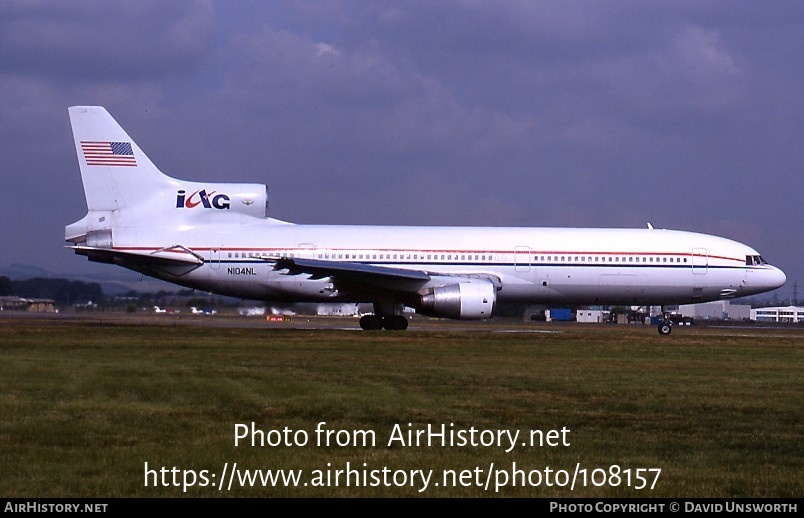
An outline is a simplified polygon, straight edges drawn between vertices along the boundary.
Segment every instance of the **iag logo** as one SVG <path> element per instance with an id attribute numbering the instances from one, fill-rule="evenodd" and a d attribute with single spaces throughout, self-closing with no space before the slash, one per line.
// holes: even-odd
<path id="1" fill-rule="evenodd" d="M 177 191 L 176 208 L 187 208 L 191 209 L 201 204 L 205 208 L 226 209 L 230 209 L 230 198 L 224 194 L 219 194 L 213 197 L 216 191 L 213 191 L 208 194 L 205 189 L 196 191 L 187 197 L 184 189 Z"/>

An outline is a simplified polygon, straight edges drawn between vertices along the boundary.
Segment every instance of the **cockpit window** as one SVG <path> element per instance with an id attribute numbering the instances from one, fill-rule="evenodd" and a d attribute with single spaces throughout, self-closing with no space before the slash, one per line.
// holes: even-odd
<path id="1" fill-rule="evenodd" d="M 760 265 L 764 265 L 768 263 L 761 256 L 757 255 L 747 255 L 746 258 L 746 265 L 749 266 Z"/>

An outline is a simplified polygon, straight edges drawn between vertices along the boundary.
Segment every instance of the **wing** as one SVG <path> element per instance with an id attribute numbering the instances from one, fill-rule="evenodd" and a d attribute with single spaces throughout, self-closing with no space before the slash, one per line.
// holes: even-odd
<path id="1" fill-rule="evenodd" d="M 275 263 L 274 270 L 287 270 L 289 275 L 309 274 L 311 279 L 331 278 L 336 284 L 344 288 L 357 285 L 365 287 L 370 286 L 378 289 L 405 292 L 415 292 L 426 286 L 436 284 L 450 284 L 463 281 L 480 280 L 492 283 L 497 290 L 501 289 L 501 279 L 495 275 L 486 273 L 448 273 L 370 265 L 362 263 L 343 261 L 329 261 L 300 258 L 267 259 Z"/>
<path id="2" fill-rule="evenodd" d="M 483 319 L 491 316 L 496 299 L 496 294 L 502 287 L 501 279 L 495 274 L 484 272 L 436 272 L 370 265 L 354 262 L 332 261 L 298 258 L 267 259 L 275 264 L 275 270 L 286 270 L 286 275 L 308 274 L 311 279 L 329 279 L 336 289 L 346 297 L 362 297 L 363 302 L 373 299 L 376 311 L 383 311 L 393 315 L 391 306 L 403 305 L 414 308 L 419 313 L 431 316 L 465 319 Z"/>
<path id="3" fill-rule="evenodd" d="M 364 284 L 373 284 L 384 285 L 389 283 L 409 283 L 413 286 L 418 286 L 431 280 L 431 276 L 424 271 L 368 265 L 363 263 L 339 261 L 325 261 L 313 259 L 295 258 L 281 258 L 274 260 L 276 270 L 288 270 L 288 275 L 296 275 L 304 273 L 309 274 L 311 279 L 317 279 L 328 277 L 341 281 Z"/>

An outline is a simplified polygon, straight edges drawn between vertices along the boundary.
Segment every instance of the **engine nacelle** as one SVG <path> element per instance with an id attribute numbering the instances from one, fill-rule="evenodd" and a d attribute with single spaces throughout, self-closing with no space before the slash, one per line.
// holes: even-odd
<path id="1" fill-rule="evenodd" d="M 268 201 L 267 186 L 263 184 L 221 183 L 213 183 L 185 182 L 176 192 L 175 205 L 176 209 L 200 214 L 206 211 L 221 212 L 231 212 L 261 218 L 268 218 Z"/>
<path id="2" fill-rule="evenodd" d="M 416 308 L 419 313 L 430 316 L 457 319 L 486 319 L 491 317 L 496 303 L 496 288 L 491 282 L 465 282 L 461 283 L 430 288 L 426 294 L 422 295 L 419 307 Z"/>

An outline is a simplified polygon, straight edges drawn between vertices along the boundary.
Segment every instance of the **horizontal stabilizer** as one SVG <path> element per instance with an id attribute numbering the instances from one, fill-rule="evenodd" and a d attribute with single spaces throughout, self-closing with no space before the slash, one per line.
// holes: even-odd
<path id="1" fill-rule="evenodd" d="M 171 247 L 165 248 L 151 252 L 84 246 L 68 246 L 68 248 L 74 249 L 76 254 L 86 256 L 91 260 L 97 262 L 125 264 L 138 264 L 152 266 L 200 266 L 205 262 L 201 256 L 184 247 L 178 245 Z"/>

